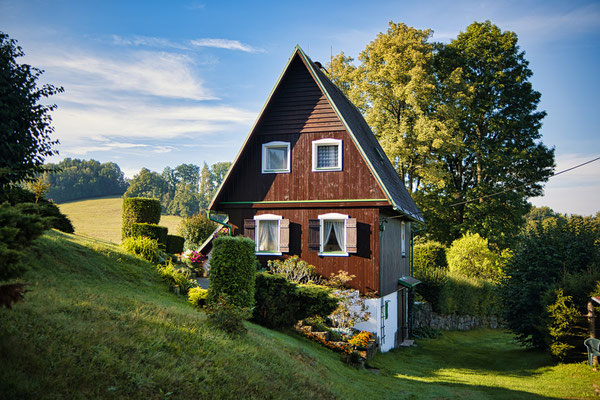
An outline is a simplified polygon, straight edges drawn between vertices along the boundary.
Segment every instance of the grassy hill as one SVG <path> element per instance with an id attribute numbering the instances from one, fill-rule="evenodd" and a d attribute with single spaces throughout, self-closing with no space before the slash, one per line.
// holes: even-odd
<path id="1" fill-rule="evenodd" d="M 38 240 L 37 249 L 31 251 L 27 260 L 30 269 L 24 278 L 29 284 L 25 300 L 15 305 L 13 309 L 0 311 L 0 398 L 116 398 L 177 398 L 244 399 L 248 398 L 299 399 L 339 398 L 346 399 L 450 398 L 471 399 L 501 398 L 506 399 L 585 398 L 595 395 L 593 385 L 598 383 L 598 375 L 582 364 L 552 366 L 545 354 L 523 350 L 515 345 L 507 334 L 497 331 L 477 331 L 465 333 L 446 333 L 440 339 L 420 340 L 417 347 L 396 350 L 376 357 L 370 365 L 378 370 L 355 369 L 340 362 L 338 355 L 292 333 L 273 331 L 248 323 L 249 336 L 236 340 L 206 325 L 204 314 L 196 311 L 182 297 L 169 292 L 150 264 L 122 252 L 119 247 L 105 242 L 52 231 Z"/>
<path id="2" fill-rule="evenodd" d="M 121 243 L 122 196 L 111 196 L 101 198 L 77 201 L 59 204 L 60 210 L 70 218 L 77 234 L 107 241 L 114 243 Z M 159 224 L 168 227 L 170 234 L 177 234 L 177 227 L 182 217 L 163 215 Z"/>

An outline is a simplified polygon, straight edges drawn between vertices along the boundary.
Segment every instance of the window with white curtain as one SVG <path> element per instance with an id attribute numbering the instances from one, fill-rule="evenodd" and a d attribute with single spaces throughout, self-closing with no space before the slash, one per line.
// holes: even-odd
<path id="1" fill-rule="evenodd" d="M 331 213 L 327 214 L 321 215 L 318 216 L 320 223 L 320 255 L 343 256 L 347 256 L 347 241 L 346 226 L 349 216 L 347 215 L 335 213 Z"/>
<path id="2" fill-rule="evenodd" d="M 316 172 L 323 171 L 342 171 L 342 140 L 329 138 L 312 141 L 312 170 Z"/>
<path id="3" fill-rule="evenodd" d="M 270 255 L 281 255 L 280 244 L 280 223 L 283 217 L 270 214 L 264 214 L 253 217 L 256 223 L 255 230 L 256 253 Z"/>

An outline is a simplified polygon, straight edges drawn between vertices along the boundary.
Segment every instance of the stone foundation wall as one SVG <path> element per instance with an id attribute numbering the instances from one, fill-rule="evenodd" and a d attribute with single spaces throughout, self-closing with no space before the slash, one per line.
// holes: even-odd
<path id="1" fill-rule="evenodd" d="M 483 317 L 463 315 L 440 315 L 433 312 L 430 303 L 419 303 L 415 302 L 413 310 L 414 319 L 413 324 L 414 329 L 426 328 L 427 327 L 434 329 L 447 330 L 457 330 L 464 331 L 482 328 L 489 328 L 496 329 L 502 327 L 500 319 L 493 316 L 487 317 Z"/>

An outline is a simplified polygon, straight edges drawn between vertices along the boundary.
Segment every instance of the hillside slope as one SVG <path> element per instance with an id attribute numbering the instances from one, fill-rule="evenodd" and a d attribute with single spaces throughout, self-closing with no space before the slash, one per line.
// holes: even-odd
<path id="1" fill-rule="evenodd" d="M 83 200 L 64 203 L 58 205 L 61 211 L 68 216 L 74 225 L 76 234 L 103 240 L 119 244 L 121 240 L 122 206 L 122 196 L 110 196 L 106 197 Z M 165 226 L 169 229 L 169 234 L 177 234 L 177 227 L 182 218 L 178 216 L 168 215 L 162 215 L 160 225 Z"/>
<path id="2" fill-rule="evenodd" d="M 418 347 L 397 350 L 376 357 L 371 364 L 380 370 L 357 370 L 342 363 L 338 355 L 296 335 L 273 331 L 247 322 L 248 337 L 236 340 L 206 325 L 204 314 L 196 311 L 181 297 L 169 292 L 150 264 L 126 254 L 116 245 L 52 231 L 38 240 L 37 249 L 30 251 L 27 262 L 31 268 L 23 279 L 30 284 L 25 299 L 10 310 L 0 309 L 0 399 L 59 398 L 110 398 L 245 399 L 249 398 L 298 399 L 340 398 L 345 399 L 451 398 L 472 399 L 508 398 L 512 399 L 589 398 L 600 384 L 597 374 L 583 364 L 551 366 L 547 355 L 524 350 L 513 344 L 510 335 L 499 331 L 483 331 L 447 333 L 441 338 L 420 341 Z"/>

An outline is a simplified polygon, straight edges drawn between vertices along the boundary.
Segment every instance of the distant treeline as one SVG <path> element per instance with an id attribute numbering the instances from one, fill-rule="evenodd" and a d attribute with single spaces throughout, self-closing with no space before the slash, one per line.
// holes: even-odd
<path id="1" fill-rule="evenodd" d="M 84 160 L 67 158 L 56 164 L 47 164 L 48 169 L 56 171 L 52 172 L 45 172 L 42 179 L 51 186 L 45 197 L 53 200 L 58 203 L 88 198 L 116 195 L 122 195 L 127 189 L 128 185 L 121 170 L 117 164 L 111 162 L 101 163 L 95 160 Z"/>
<path id="2" fill-rule="evenodd" d="M 205 162 L 202 168 L 193 164 L 182 164 L 174 168 L 166 167 L 161 174 L 144 168 L 130 181 L 130 185 L 124 197 L 145 197 L 156 198 L 160 200 L 164 213 L 173 215 L 188 216 L 196 214 L 199 210 L 207 208 L 216 190 L 224 178 L 231 165 L 231 162 L 218 162 L 209 167 Z"/>
<path id="3" fill-rule="evenodd" d="M 43 180 L 51 186 L 45 197 L 58 203 L 89 198 L 117 195 L 123 195 L 127 197 L 146 197 L 159 199 L 164 213 L 173 215 L 188 216 L 198 213 L 199 210 L 207 208 L 216 190 L 223 180 L 231 164 L 230 162 L 221 162 L 208 166 L 205 162 L 202 168 L 193 164 L 182 164 L 174 168 L 166 167 L 161 174 L 144 168 L 130 180 L 126 180 L 123 173 L 117 164 L 111 162 L 103 163 L 93 160 L 84 160 L 67 158 L 56 164 L 46 164 L 48 171 L 44 173 Z"/>

